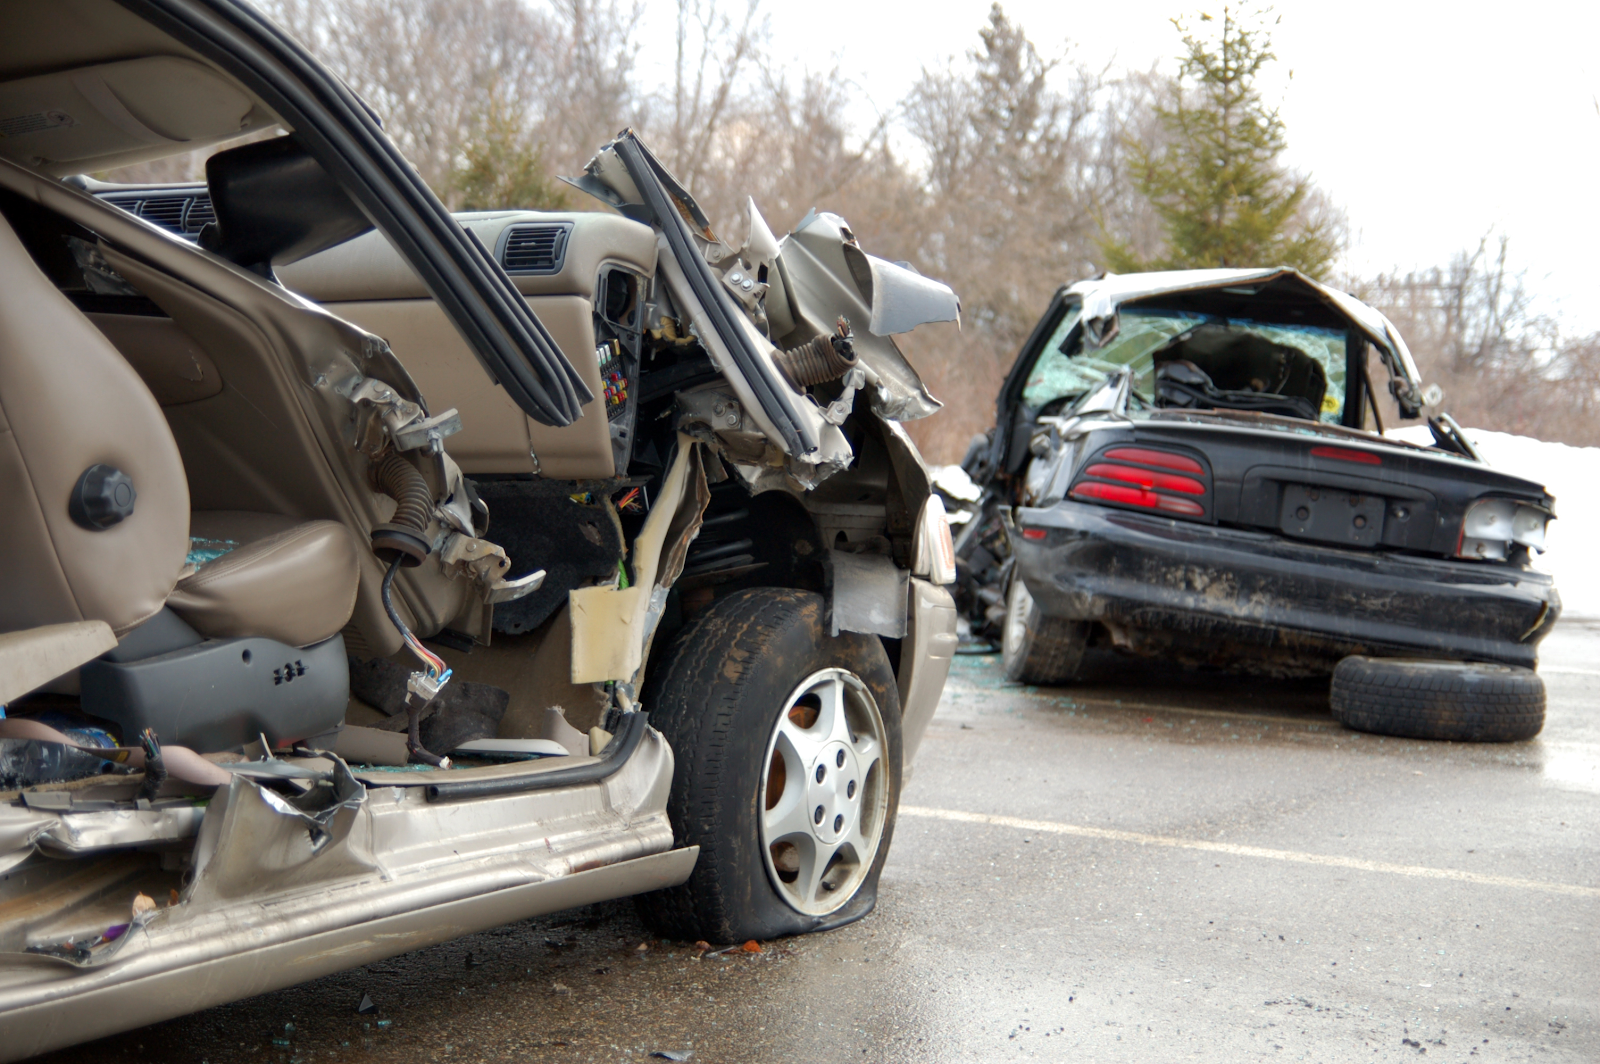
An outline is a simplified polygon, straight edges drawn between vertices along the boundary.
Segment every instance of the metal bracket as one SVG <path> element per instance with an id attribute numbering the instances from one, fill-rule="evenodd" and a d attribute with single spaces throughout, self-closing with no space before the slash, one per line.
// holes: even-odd
<path id="1" fill-rule="evenodd" d="M 866 372 L 858 365 L 850 370 L 843 378 L 844 388 L 839 397 L 827 407 L 823 414 L 824 420 L 836 426 L 843 424 L 853 410 L 854 397 L 858 390 L 866 384 Z"/>
<path id="2" fill-rule="evenodd" d="M 442 440 L 461 431 L 462 423 L 458 412 L 454 407 L 434 416 L 413 422 L 393 431 L 392 435 L 396 448 L 402 452 L 427 447 L 436 454 L 442 447 Z"/>

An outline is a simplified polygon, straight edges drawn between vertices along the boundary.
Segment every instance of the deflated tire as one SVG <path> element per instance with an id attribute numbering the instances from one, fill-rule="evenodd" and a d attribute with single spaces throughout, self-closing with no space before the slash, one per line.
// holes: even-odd
<path id="1" fill-rule="evenodd" d="M 839 926 L 872 911 L 881 870 L 890 845 L 901 782 L 900 708 L 895 675 L 879 638 L 854 633 L 828 634 L 825 601 L 817 594 L 780 587 L 738 591 L 718 600 L 675 640 L 644 699 L 652 723 L 670 741 L 676 762 L 668 808 L 678 846 L 699 845 L 699 859 L 687 884 L 639 897 L 638 911 L 653 931 L 667 937 L 725 942 L 765 939 Z"/>

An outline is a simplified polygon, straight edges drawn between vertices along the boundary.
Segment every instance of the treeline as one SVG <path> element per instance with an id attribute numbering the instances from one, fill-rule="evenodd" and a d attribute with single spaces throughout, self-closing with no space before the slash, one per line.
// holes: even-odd
<path id="1" fill-rule="evenodd" d="M 418 170 L 452 207 L 593 208 L 554 176 L 576 174 L 596 148 L 624 126 L 637 127 L 718 224 L 733 225 L 749 195 L 780 234 L 814 207 L 847 217 L 866 249 L 951 283 L 963 299 L 963 327 L 926 327 L 900 341 L 947 410 L 909 427 L 932 460 L 952 461 L 993 419 L 994 394 L 1020 343 L 1057 286 L 1108 269 L 1287 263 L 1349 288 L 1390 314 L 1462 423 L 1581 443 L 1600 443 L 1594 405 L 1600 378 L 1600 335 L 1572 340 L 1529 312 L 1527 294 L 1499 248 L 1484 245 L 1435 270 L 1362 279 L 1336 276 L 1347 226 L 1326 192 L 1279 162 L 1287 131 L 1256 88 L 1256 75 L 1273 60 L 1268 19 L 1235 10 L 1177 23 L 1178 74 L 1095 67 L 1066 50 L 1043 50 L 995 3 L 965 57 L 925 71 L 906 97 L 865 127 L 849 70 L 792 70 L 754 0 L 678 0 L 669 34 L 644 26 L 642 3 L 607 0 L 259 0 L 262 7 L 335 69 L 371 104 Z M 646 53 L 669 73 L 662 83 L 646 82 L 640 60 Z M 189 176 L 146 171 L 123 179 Z"/>
<path id="2" fill-rule="evenodd" d="M 1523 274 L 1508 265 L 1508 239 L 1485 236 L 1474 248 L 1457 253 L 1445 266 L 1347 280 L 1347 289 L 1385 312 L 1409 344 L 1427 382 L 1440 384 L 1446 393 L 1443 405 L 1461 424 L 1581 446 L 1600 446 L 1600 332 L 1574 336 L 1563 331 L 1559 322 L 1538 311 Z"/>

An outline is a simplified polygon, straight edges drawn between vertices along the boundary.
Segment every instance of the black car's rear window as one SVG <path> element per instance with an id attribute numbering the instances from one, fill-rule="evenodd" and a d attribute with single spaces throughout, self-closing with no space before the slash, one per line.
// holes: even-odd
<path id="1" fill-rule="evenodd" d="M 1119 330 L 1106 344 L 1098 348 L 1089 346 L 1079 325 L 1079 308 L 1071 307 L 1033 365 L 1023 389 L 1023 404 L 1037 410 L 1057 401 L 1079 396 L 1104 380 L 1108 372 L 1125 367 L 1133 372 L 1133 389 L 1150 404 L 1154 404 L 1156 352 L 1201 326 L 1219 327 L 1260 338 L 1268 343 L 1301 352 L 1320 367 L 1327 384 L 1319 405 L 1319 421 L 1340 424 L 1346 400 L 1347 334 L 1341 330 L 1312 326 L 1281 324 L 1149 308 L 1124 308 L 1119 314 Z M 1272 394 L 1278 382 L 1260 379 L 1247 382 L 1246 389 Z"/>

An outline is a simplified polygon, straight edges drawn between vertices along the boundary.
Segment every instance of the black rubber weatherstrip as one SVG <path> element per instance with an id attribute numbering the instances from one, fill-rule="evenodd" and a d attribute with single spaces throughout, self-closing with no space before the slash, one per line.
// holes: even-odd
<path id="1" fill-rule="evenodd" d="M 276 25 L 240 0 L 118 0 L 122 5 L 169 32 L 242 81 L 294 129 L 294 135 L 396 245 L 464 335 L 486 371 L 527 415 L 544 424 L 564 427 L 577 419 L 591 396 L 584 382 L 491 256 L 463 230 L 391 142 L 366 104 Z"/>
<path id="2" fill-rule="evenodd" d="M 648 726 L 645 713 L 635 712 L 624 715 L 619 730 L 599 755 L 598 760 L 572 767 L 518 775 L 431 784 L 423 788 L 428 801 L 450 801 L 492 797 L 595 783 L 606 779 L 617 771 L 629 760 L 643 738 Z"/>
<path id="3" fill-rule="evenodd" d="M 729 304 L 731 300 L 713 278 L 708 264 L 692 243 L 685 221 L 658 179 L 657 162 L 630 132 L 614 141 L 618 155 L 655 217 L 673 254 L 718 335 L 725 341 L 737 366 L 763 408 L 783 436 L 790 453 L 797 457 L 819 449 L 808 427 L 797 416 L 790 399 L 734 319 Z"/>

